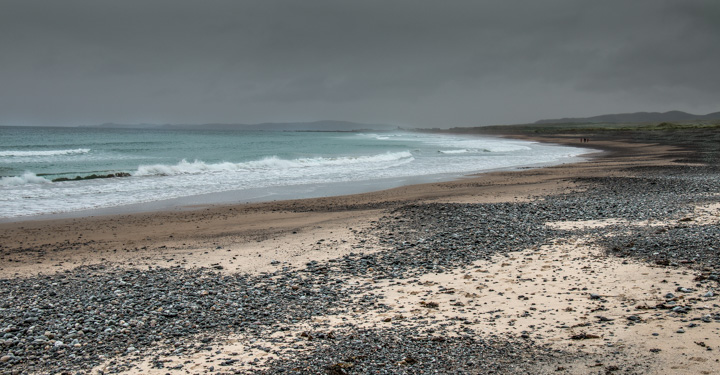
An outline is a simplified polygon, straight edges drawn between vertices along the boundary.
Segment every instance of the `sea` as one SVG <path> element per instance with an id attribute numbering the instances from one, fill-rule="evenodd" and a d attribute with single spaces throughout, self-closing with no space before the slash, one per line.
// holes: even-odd
<path id="1" fill-rule="evenodd" d="M 279 131 L 128 129 L 77 127 L 0 127 L 0 220 L 9 221 L 48 216 L 85 216 L 106 213 L 134 212 L 221 203 L 240 203 L 340 195 L 372 191 L 412 184 L 458 179 L 470 174 L 570 162 L 590 150 L 500 138 L 407 132 L 301 132 Z"/>

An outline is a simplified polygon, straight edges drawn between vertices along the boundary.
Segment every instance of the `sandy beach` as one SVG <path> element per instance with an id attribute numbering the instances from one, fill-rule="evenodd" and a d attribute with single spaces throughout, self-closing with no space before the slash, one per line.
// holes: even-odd
<path id="1" fill-rule="evenodd" d="M 450 182 L 415 185 L 358 195 L 237 205 L 218 205 L 159 212 L 0 223 L 0 329 L 0 373 L 130 373 L 155 374 L 234 373 L 423 374 L 427 373 L 712 374 L 720 367 L 720 285 L 720 181 L 718 135 L 710 131 L 577 134 L 514 134 L 516 138 L 598 149 L 586 161 L 543 168 L 488 173 Z"/>

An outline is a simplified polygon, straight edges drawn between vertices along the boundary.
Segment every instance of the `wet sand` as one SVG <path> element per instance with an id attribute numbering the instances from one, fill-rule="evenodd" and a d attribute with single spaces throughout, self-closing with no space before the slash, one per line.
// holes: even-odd
<path id="1" fill-rule="evenodd" d="M 359 195 L 241 205 L 218 205 L 173 211 L 97 217 L 0 223 L 0 270 L 3 280 L 3 324 L 6 334 L 0 368 L 4 372 L 58 372 L 62 370 L 143 373 L 263 372 L 332 373 L 361 373 L 382 368 L 391 373 L 425 373 L 441 362 L 455 362 L 455 368 L 437 367 L 440 372 L 621 373 L 714 373 L 720 358 L 720 309 L 717 298 L 717 254 L 692 258 L 693 249 L 673 260 L 632 246 L 615 254 L 614 245 L 623 235 L 678 230 L 699 231 L 712 240 L 720 220 L 718 191 L 712 181 L 686 191 L 676 181 L 662 182 L 675 172 L 690 180 L 714 173 L 681 136 L 628 138 L 627 134 L 590 135 L 591 143 L 579 143 L 580 135 L 513 135 L 517 138 L 601 149 L 589 161 L 543 168 L 489 173 L 451 182 L 416 185 Z M 109 303 L 124 305 L 131 294 L 110 293 L 93 279 L 124 279 L 141 271 L 190 289 L 179 302 L 141 307 L 91 323 L 81 310 L 72 313 L 73 326 L 58 323 L 63 293 L 82 303 L 82 310 L 108 312 Z M 240 307 L 231 324 L 219 318 L 211 325 L 215 309 L 186 307 L 208 297 L 218 298 L 211 285 L 186 286 L 194 278 L 216 280 L 244 276 L 231 293 L 255 284 L 266 298 Z M 673 209 L 649 214 L 642 204 L 644 185 L 628 185 L 658 179 L 648 194 L 648 207 L 660 207 L 664 191 L 689 200 L 666 204 Z M 576 202 L 596 199 L 608 211 L 578 209 Z M 495 350 L 481 364 L 471 358 L 476 347 Z M 625 186 L 639 204 L 624 210 L 622 198 Z M 277 292 L 277 306 L 268 308 L 270 316 L 256 315 L 261 306 L 271 304 Z M 111 298 L 82 300 L 82 283 L 89 289 L 83 293 Z M 391 346 L 391 337 L 406 337 L 407 345 Z M 32 300 L 43 300 L 53 308 L 34 308 Z M 387 353 L 368 351 L 368 347 L 395 347 Z M 284 300 L 304 290 L 323 292 Z M 139 296 L 147 284 L 134 284 Z M 153 284 L 156 295 L 169 294 Z M 184 275 L 180 269 L 201 273 Z M 168 333 L 181 324 L 185 329 Z"/>

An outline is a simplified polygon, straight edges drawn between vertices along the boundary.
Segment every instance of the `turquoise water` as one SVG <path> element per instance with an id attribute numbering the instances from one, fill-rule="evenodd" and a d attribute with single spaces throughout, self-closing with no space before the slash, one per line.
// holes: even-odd
<path id="1" fill-rule="evenodd" d="M 349 187 L 362 183 L 370 191 L 374 181 L 402 180 L 414 182 L 456 178 L 469 173 L 543 163 L 558 163 L 588 150 L 504 139 L 411 133 L 376 133 L 285 132 L 62 128 L 0 127 L 0 219 L 119 206 L 210 194 L 224 193 L 222 201 L 273 200 L 281 190 L 286 198 L 303 198 L 315 187 L 342 183 Z M 126 177 L 61 181 L 56 180 L 119 173 Z M 341 184 L 332 193 L 343 193 Z"/>
<path id="2" fill-rule="evenodd" d="M 375 155 L 382 152 L 407 150 L 408 144 L 404 142 L 378 142 L 371 137 L 359 137 L 342 133 L 212 131 L 100 129 L 94 128 L 45 128 L 7 127 L 0 129 L 0 176 L 18 176 L 28 171 L 49 179 L 121 172 L 135 172 L 140 165 L 174 165 L 182 160 L 193 161 L 198 160 L 210 164 L 224 162 L 240 163 L 274 157 L 287 160 L 322 157 Z"/>

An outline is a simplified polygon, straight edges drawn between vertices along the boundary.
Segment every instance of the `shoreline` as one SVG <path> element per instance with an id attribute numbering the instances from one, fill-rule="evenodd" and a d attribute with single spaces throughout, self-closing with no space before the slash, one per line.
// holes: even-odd
<path id="1" fill-rule="evenodd" d="M 417 176 L 387 178 L 372 180 L 351 181 L 256 188 L 210 193 L 138 203 L 126 204 L 115 206 L 91 208 L 73 211 L 0 218 L 0 223 L 6 223 L 94 217 L 171 212 L 177 212 L 209 207 L 228 206 L 334 197 L 372 193 L 406 186 L 459 181 L 484 175 L 489 173 L 542 168 L 549 166 L 581 162 L 591 155 L 600 154 L 597 150 L 574 156 L 564 157 L 555 161 L 496 168 L 466 173 L 447 173 Z M 583 144 L 567 143 L 561 146 L 583 148 Z M 535 142 L 533 139 L 523 139 L 519 137 L 506 137 L 504 138 Z M 487 135 L 475 134 L 487 138 L 503 138 L 493 134 Z M 554 142 L 537 142 L 552 145 L 560 145 Z"/>
<path id="2" fill-rule="evenodd" d="M 622 152 L 623 147 L 601 143 L 593 145 L 598 152 L 577 156 L 582 158 L 594 157 L 584 161 L 540 167 L 524 167 L 472 174 L 448 181 L 430 182 L 400 186 L 388 189 L 352 194 L 258 202 L 225 204 L 172 205 L 168 208 L 150 208 L 146 210 L 125 212 L 120 207 L 7 219 L 0 220 L 0 240 L 34 235 L 35 241 L 23 244 L 47 249 L 61 242 L 66 250 L 69 244 L 79 247 L 81 255 L 94 244 L 92 256 L 84 256 L 78 260 L 71 256 L 70 265 L 54 266 L 58 270 L 107 261 L 110 251 L 130 244 L 145 248 L 166 242 L 179 242 L 186 238 L 177 234 L 192 231 L 191 238 L 223 236 L 230 232 L 225 228 L 236 226 L 241 228 L 241 236 L 263 227 L 287 221 L 301 226 L 307 221 L 327 222 L 326 216 L 336 218 L 332 215 L 319 215 L 345 211 L 348 217 L 355 216 L 357 211 L 368 211 L 378 217 L 379 211 L 418 201 L 469 202 L 493 202 L 534 199 L 543 194 L 551 194 L 573 188 L 573 184 L 566 184 L 566 178 L 572 177 L 572 171 L 561 178 L 553 174 L 552 168 L 574 168 L 599 158 L 612 158 L 612 152 Z M 562 138 L 544 140 L 507 134 L 507 138 L 574 146 L 578 145 Z M 125 255 L 109 257 L 115 264 L 127 261 Z M 515 192 L 506 192 L 510 180 L 509 186 L 527 196 L 523 198 L 514 197 Z M 0 268 L 0 275 L 10 275 L 6 270 L 17 268 L 7 265 Z M 477 198 L 475 193 L 479 187 L 488 193 Z M 289 225 L 280 227 L 281 233 L 293 229 Z M 258 215 L 264 218 L 258 222 L 257 217 L 248 218 L 244 215 Z M 185 224 L 197 221 L 203 222 L 203 226 Z M 209 267 L 209 260 L 195 265 Z M 27 259 L 16 263 L 24 264 L 35 263 Z M 542 194 L 529 194 L 539 188 Z M 26 274 L 25 267 L 20 267 L 20 274 Z M 209 246 L 205 241 L 196 246 Z M 294 213 L 297 218 L 285 219 Z M 96 257 L 98 251 L 106 257 Z M 30 268 L 34 272 L 36 268 L 34 264 Z M 73 232 L 67 228 L 77 228 Z M 12 236 L 2 236 L 10 232 Z"/>
<path id="3" fill-rule="evenodd" d="M 40 373 L 72 370 L 156 374 L 177 370 L 184 372 L 258 373 L 359 373 L 392 368 L 391 372 L 607 373 L 675 373 L 713 371 L 720 351 L 720 309 L 717 298 L 719 265 L 712 243 L 720 237 L 720 201 L 716 168 L 702 158 L 718 156 L 693 143 L 692 135 L 643 135 L 592 134 L 590 146 L 606 151 L 587 161 L 541 168 L 494 172 L 456 181 L 415 185 L 354 195 L 236 205 L 221 205 L 190 210 L 96 217 L 0 223 L 3 301 L 0 317 L 8 335 L 1 343 L 9 354 L 0 355 L 0 371 Z M 509 135 L 553 143 L 574 143 L 582 135 Z M 73 324 L 56 323 L 57 313 L 63 311 Z"/>

